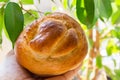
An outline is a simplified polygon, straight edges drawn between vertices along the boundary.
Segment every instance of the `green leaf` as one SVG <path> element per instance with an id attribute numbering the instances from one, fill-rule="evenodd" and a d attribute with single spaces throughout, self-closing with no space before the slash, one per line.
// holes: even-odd
<path id="1" fill-rule="evenodd" d="M 9 2 L 6 7 L 4 13 L 4 18 L 5 26 L 11 41 L 12 41 L 12 44 L 14 48 L 14 44 L 17 38 L 23 29 L 24 19 L 22 11 L 18 4 L 13 2 Z"/>
<path id="2" fill-rule="evenodd" d="M 94 0 L 95 10 L 95 11 L 94 15 L 95 13 L 94 18 L 93 25 L 96 23 L 99 17 L 98 6 L 98 0 Z"/>
<path id="3" fill-rule="evenodd" d="M 96 59 L 96 65 L 98 68 L 102 68 L 102 57 L 101 56 L 97 56 Z"/>
<path id="4" fill-rule="evenodd" d="M 94 0 L 88 0 L 90 1 L 86 0 L 77 0 L 76 5 L 76 13 L 79 20 L 81 22 L 86 25 L 87 25 L 87 26 L 89 29 L 92 28 L 95 23 L 95 7 Z"/>
<path id="5" fill-rule="evenodd" d="M 24 24 L 25 26 L 29 24 L 36 19 L 34 17 L 27 13 L 25 13 L 24 16 Z"/>
<path id="6" fill-rule="evenodd" d="M 10 0 L 0 0 L 0 2 L 8 2 Z"/>
<path id="7" fill-rule="evenodd" d="M 120 69 L 115 69 L 114 72 L 114 77 L 111 78 L 114 80 L 119 80 L 120 78 Z"/>
<path id="8" fill-rule="evenodd" d="M 37 12 L 33 10 L 27 10 L 29 11 L 25 13 L 24 16 L 24 24 L 25 26 L 29 24 L 33 21 L 37 19 L 38 19 L 39 15 L 38 12 Z"/>
<path id="9" fill-rule="evenodd" d="M 67 8 L 68 2 L 67 4 L 68 0 L 63 0 L 63 6 L 66 10 Z"/>
<path id="10" fill-rule="evenodd" d="M 112 2 L 114 2 L 114 0 L 109 0 Z"/>
<path id="11" fill-rule="evenodd" d="M 110 15 L 111 17 L 112 12 L 111 1 L 109 0 L 98 0 L 98 9 L 101 17 L 105 17 L 105 18 L 109 19 Z"/>
<path id="12" fill-rule="evenodd" d="M 22 4 L 33 4 L 33 0 L 21 0 Z"/>
<path id="13" fill-rule="evenodd" d="M 115 72 L 117 76 L 119 76 L 120 79 L 120 69 L 117 70 L 114 70 L 114 72 Z"/>
<path id="14" fill-rule="evenodd" d="M 0 34 L 0 47 L 2 43 L 2 34 Z"/>
<path id="15" fill-rule="evenodd" d="M 86 17 L 84 5 L 81 4 L 84 4 L 83 0 L 77 0 L 76 3 L 76 13 L 79 20 L 81 22 L 86 25 Z"/>
<path id="16" fill-rule="evenodd" d="M 109 68 L 110 67 L 104 66 L 104 68 L 106 72 L 106 73 L 111 79 L 112 80 L 119 80 L 120 78 L 120 69 L 116 70 L 114 70 L 114 71 Z"/>
<path id="17" fill-rule="evenodd" d="M 52 12 L 45 12 L 44 15 L 46 16 L 50 14 L 52 14 Z"/>
<path id="18" fill-rule="evenodd" d="M 71 6 L 70 8 L 71 3 L 71 0 L 67 0 L 67 6 L 70 10 Z"/>
<path id="19" fill-rule="evenodd" d="M 113 55 L 112 54 L 113 42 L 109 41 L 107 47 L 106 46 L 107 55 L 109 56 Z M 110 43 L 109 44 L 109 42 L 110 42 Z"/>
<path id="20" fill-rule="evenodd" d="M 116 44 L 113 40 L 109 40 L 106 48 L 107 54 L 109 56 L 110 56 L 114 53 L 120 52 L 119 51 L 118 46 Z"/>
<path id="21" fill-rule="evenodd" d="M 9 39 L 8 33 L 7 32 L 5 28 L 4 21 L 4 6 L 6 5 L 3 5 L 0 9 L 0 45 L 2 42 L 2 34 L 1 34 L 3 30 L 5 34 L 8 39 Z"/>
<path id="22" fill-rule="evenodd" d="M 119 10 L 113 14 L 112 17 L 112 24 L 119 24 L 120 22 L 120 10 Z"/>
<path id="23" fill-rule="evenodd" d="M 4 11 L 4 4 L 0 9 L 0 46 L 2 42 L 2 31 L 4 24 L 4 17 L 3 19 Z"/>
<path id="24" fill-rule="evenodd" d="M 5 34 L 6 38 L 10 40 L 8 33 L 5 27 L 5 25 L 3 25 L 3 31 Z"/>
<path id="25" fill-rule="evenodd" d="M 70 7 L 71 8 L 75 7 L 76 5 L 76 0 L 72 0 Z"/>
<path id="26" fill-rule="evenodd" d="M 0 10 L 0 45 L 2 42 L 2 33 L 3 21 L 3 16 L 1 14 L 1 8 Z"/>
<path id="27" fill-rule="evenodd" d="M 95 16 L 94 12 L 95 13 L 94 9 L 95 10 L 94 6 L 95 8 L 94 4 L 94 0 L 84 0 L 85 7 L 87 15 L 87 20 L 88 24 L 92 24 L 94 19 L 94 14 Z"/>
<path id="28" fill-rule="evenodd" d="M 111 34 L 112 32 L 112 36 L 118 38 L 120 41 L 120 27 L 116 27 L 114 28 L 116 29 L 112 30 Z"/>
<path id="29" fill-rule="evenodd" d="M 56 6 L 52 6 L 52 12 L 54 12 L 58 9 L 57 8 Z"/>
<path id="30" fill-rule="evenodd" d="M 116 4 L 120 6 L 120 0 L 115 0 Z"/>
<path id="31" fill-rule="evenodd" d="M 105 69 L 107 75 L 109 75 L 112 78 L 112 80 L 117 80 L 114 77 L 116 76 L 112 73 L 111 69 L 108 67 L 107 66 L 104 66 L 104 69 Z M 114 79 L 113 78 L 114 78 Z"/>

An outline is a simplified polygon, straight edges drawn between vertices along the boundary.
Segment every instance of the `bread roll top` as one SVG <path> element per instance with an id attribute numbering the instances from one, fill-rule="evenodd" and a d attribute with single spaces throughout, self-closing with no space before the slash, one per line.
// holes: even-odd
<path id="1" fill-rule="evenodd" d="M 23 30 L 23 31 L 18 38 L 15 45 L 15 51 L 18 62 L 24 67 L 30 71 L 36 74 L 46 76 L 54 75 L 58 75 L 64 73 L 77 67 L 85 57 L 86 56 L 88 47 L 86 38 L 84 32 L 78 22 L 77 22 L 72 18 L 66 14 L 57 12 L 55 13 L 54 13 L 39 19 L 35 21 Z"/>

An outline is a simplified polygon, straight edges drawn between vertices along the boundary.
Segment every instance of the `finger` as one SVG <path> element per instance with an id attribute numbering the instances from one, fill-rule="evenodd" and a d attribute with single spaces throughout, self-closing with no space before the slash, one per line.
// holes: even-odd
<path id="1" fill-rule="evenodd" d="M 43 80 L 71 80 L 77 73 L 82 65 L 82 64 L 81 62 L 80 67 L 79 65 L 76 69 L 69 71 L 66 73 L 58 76 L 45 79 Z"/>
<path id="2" fill-rule="evenodd" d="M 43 80 L 66 80 L 65 76 L 55 76 L 57 77 L 53 77 L 45 79 Z"/>
<path id="3" fill-rule="evenodd" d="M 80 69 L 81 65 L 82 67 L 82 62 L 77 68 L 66 73 L 64 75 L 66 79 L 66 80 L 70 80 L 71 79 L 77 74 Z"/>

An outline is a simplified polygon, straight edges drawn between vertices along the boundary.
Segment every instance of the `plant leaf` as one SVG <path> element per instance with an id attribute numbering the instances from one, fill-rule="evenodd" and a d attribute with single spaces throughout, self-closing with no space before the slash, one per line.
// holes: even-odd
<path id="1" fill-rule="evenodd" d="M 33 4 L 33 0 L 21 0 L 22 4 Z"/>
<path id="2" fill-rule="evenodd" d="M 83 5 L 85 3 L 81 1 L 83 0 L 77 0 L 76 3 L 76 11 L 77 17 L 79 20 L 81 22 L 86 25 L 86 20 L 85 9 Z"/>
<path id="3" fill-rule="evenodd" d="M 112 55 L 112 50 L 113 46 L 112 48 L 113 42 L 109 41 L 107 47 L 106 48 L 107 54 L 108 56 Z"/>
<path id="4" fill-rule="evenodd" d="M 97 56 L 96 59 L 96 65 L 98 68 L 102 68 L 102 57 L 101 56 Z"/>
<path id="5" fill-rule="evenodd" d="M 98 0 L 98 8 L 100 15 L 100 17 L 104 17 L 108 19 L 109 19 L 110 15 L 111 17 L 112 12 L 111 1 L 109 0 Z"/>
<path id="6" fill-rule="evenodd" d="M 10 0 L 0 0 L 0 2 L 8 2 Z"/>
<path id="7" fill-rule="evenodd" d="M 104 68 L 106 72 L 107 75 L 113 79 L 111 80 L 117 80 L 115 77 L 115 76 L 110 68 L 106 66 L 104 66 Z"/>
<path id="8" fill-rule="evenodd" d="M 9 2 L 6 7 L 5 10 L 4 14 L 4 18 L 5 26 L 11 41 L 12 41 L 12 44 L 14 48 L 14 44 L 17 38 L 23 29 L 24 19 L 22 11 L 18 4 L 13 2 Z"/>
<path id="9" fill-rule="evenodd" d="M 45 12 L 44 15 L 46 16 L 50 14 L 52 14 L 52 12 Z"/>
<path id="10" fill-rule="evenodd" d="M 6 5 L 3 5 L 0 9 L 0 35 L 1 41 L 0 39 L 1 42 L 0 43 L 2 43 L 2 35 L 1 34 L 3 30 L 5 34 L 8 39 L 9 39 L 8 33 L 7 32 L 5 28 L 4 21 L 4 6 Z"/>
<path id="11" fill-rule="evenodd" d="M 109 40 L 106 48 L 107 54 L 108 56 L 112 56 L 111 55 L 116 53 L 119 52 L 118 46 L 116 44 L 113 40 Z"/>
<path id="12" fill-rule="evenodd" d="M 70 7 L 72 9 L 75 5 L 76 7 L 76 0 L 72 0 Z"/>
<path id="13" fill-rule="evenodd" d="M 68 1 L 67 0 L 63 0 L 63 6 L 66 10 L 67 8 L 68 2 L 67 4 Z"/>
<path id="14" fill-rule="evenodd" d="M 5 34 L 6 38 L 10 40 L 7 30 L 6 29 L 4 24 L 3 26 L 3 30 Z"/>
<path id="15" fill-rule="evenodd" d="M 39 15 L 38 12 L 37 12 L 33 10 L 27 10 L 29 11 L 25 13 L 24 16 L 24 24 L 25 26 L 29 24 L 36 19 L 38 19 Z M 28 14 L 28 12 L 29 12 L 29 13 Z"/>
<path id="16" fill-rule="evenodd" d="M 94 12 L 95 13 L 94 9 L 95 11 L 94 0 L 84 0 L 85 7 L 87 15 L 87 20 L 88 24 L 92 24 L 94 19 L 94 14 L 95 16 Z"/>
<path id="17" fill-rule="evenodd" d="M 54 12 L 58 9 L 57 8 L 56 6 L 52 6 L 52 12 Z"/>
<path id="18" fill-rule="evenodd" d="M 113 14 L 112 17 L 112 24 L 119 24 L 120 22 L 120 11 L 119 10 Z"/>
<path id="19" fill-rule="evenodd" d="M 76 13 L 79 20 L 81 22 L 86 25 L 87 25 L 87 26 L 89 29 L 92 28 L 95 23 L 95 7 L 94 0 L 88 0 L 90 1 L 86 0 L 82 1 L 84 0 L 77 0 L 76 5 Z"/>
<path id="20" fill-rule="evenodd" d="M 120 6 L 120 0 L 115 0 L 116 4 Z"/>
<path id="21" fill-rule="evenodd" d="M 120 27 L 116 27 L 114 28 L 116 29 L 112 30 L 111 34 L 112 32 L 112 36 L 118 38 L 120 41 Z"/>
<path id="22" fill-rule="evenodd" d="M 97 2 L 98 4 L 98 0 L 94 0 L 94 2 L 95 10 L 93 11 L 95 11 L 94 16 L 93 26 L 95 23 L 96 23 L 99 17 L 98 6 Z"/>
<path id="23" fill-rule="evenodd" d="M 4 17 L 3 19 L 4 11 L 4 4 L 0 9 L 0 46 L 2 42 L 2 31 L 4 24 Z"/>
<path id="24" fill-rule="evenodd" d="M 113 71 L 115 72 L 117 77 L 120 79 L 120 69 L 116 70 Z"/>

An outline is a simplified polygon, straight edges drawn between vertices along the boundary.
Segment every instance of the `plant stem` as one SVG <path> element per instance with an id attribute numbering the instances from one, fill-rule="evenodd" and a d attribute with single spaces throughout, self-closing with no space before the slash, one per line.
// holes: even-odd
<path id="1" fill-rule="evenodd" d="M 22 2 L 19 0 L 20 6 L 21 4 L 21 9 L 23 10 L 32 16 L 36 19 L 39 19 L 28 10 L 24 9 Z M 38 12 L 41 14 L 44 14 L 44 12 L 40 11 L 35 11 Z"/>

